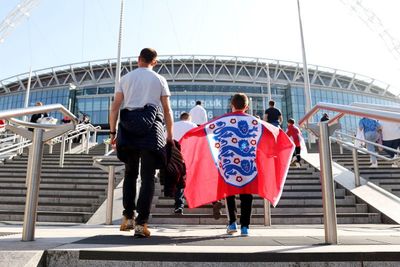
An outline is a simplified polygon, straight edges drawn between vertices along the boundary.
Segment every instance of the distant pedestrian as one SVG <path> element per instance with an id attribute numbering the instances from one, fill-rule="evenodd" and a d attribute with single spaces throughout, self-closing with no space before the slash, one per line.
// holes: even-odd
<path id="1" fill-rule="evenodd" d="M 282 123 L 283 120 L 281 111 L 277 108 L 275 106 L 275 101 L 271 100 L 269 102 L 269 107 L 265 112 L 264 116 L 264 120 L 273 125 L 277 127 L 279 127 Z"/>
<path id="2" fill-rule="evenodd" d="M 191 109 L 189 113 L 192 118 L 192 122 L 199 126 L 200 125 L 207 122 L 208 121 L 207 117 L 207 113 L 205 109 L 202 106 L 202 102 L 198 100 L 197 102 L 196 100 L 196 106 Z"/>
<path id="3" fill-rule="evenodd" d="M 359 129 L 364 132 L 364 136 L 367 141 L 371 142 L 376 143 L 376 142 L 378 138 L 378 131 L 381 127 L 381 125 L 375 120 L 363 117 L 359 122 Z M 375 155 L 370 155 L 370 159 L 371 163 L 370 168 L 374 168 L 378 167 L 377 159 Z M 375 145 L 368 143 L 366 143 L 367 150 L 371 152 L 376 152 Z"/>
<path id="4" fill-rule="evenodd" d="M 328 114 L 326 113 L 324 113 L 320 120 L 320 122 L 328 121 L 330 119 Z"/>
<path id="5" fill-rule="evenodd" d="M 180 121 L 174 123 L 173 136 L 174 140 L 179 141 L 185 133 L 192 129 L 197 127 L 197 125 L 191 121 L 191 117 L 189 113 L 185 112 L 180 115 Z M 177 214 L 183 214 L 184 204 L 184 187 L 179 184 L 178 183 L 177 189 L 175 195 L 175 202 L 174 213 Z"/>
<path id="6" fill-rule="evenodd" d="M 393 149 L 398 149 L 400 146 L 400 123 L 391 122 L 385 121 L 380 121 L 379 123 L 381 124 L 382 130 L 382 135 L 383 145 L 389 147 Z M 390 158 L 394 158 L 397 154 L 395 152 L 388 150 L 385 151 L 388 153 Z M 391 166 L 393 167 L 397 167 L 399 166 L 396 162 Z"/>
<path id="7" fill-rule="evenodd" d="M 165 152 L 166 142 L 173 143 L 173 121 L 169 98 L 170 92 L 166 79 L 152 70 L 157 63 L 157 52 L 150 48 L 144 48 L 138 58 L 138 67 L 121 78 L 119 86 L 115 88 L 114 100 L 110 112 L 110 138 L 117 148 L 117 155 L 125 164 L 125 174 L 123 186 L 123 219 L 119 230 L 128 231 L 134 228 L 136 237 L 150 237 L 150 232 L 147 225 L 155 189 L 155 170 L 165 165 Z M 136 196 L 136 183 L 140 171 L 141 186 L 136 206 L 135 200 Z M 120 112 L 120 119 L 117 138 L 116 125 L 118 116 Z M 165 139 L 163 120 L 164 118 L 167 133 Z M 136 209 L 138 216 L 133 218 Z"/>
<path id="8" fill-rule="evenodd" d="M 45 113 L 41 113 L 33 114 L 30 119 L 30 122 L 35 123 L 41 122 L 40 121 L 41 119 L 49 116 L 48 113 L 44 112 Z M 43 103 L 39 101 L 35 103 L 35 106 L 43 106 Z M 33 131 L 33 128 L 28 128 L 29 131 Z"/>
<path id="9" fill-rule="evenodd" d="M 297 168 L 298 168 L 302 165 L 300 164 L 301 158 L 300 154 L 301 150 L 301 133 L 300 129 L 296 126 L 295 125 L 295 120 L 292 118 L 290 118 L 287 123 L 287 129 L 286 133 L 292 140 L 295 145 L 295 152 L 294 157 L 292 163 L 294 162 Z"/>

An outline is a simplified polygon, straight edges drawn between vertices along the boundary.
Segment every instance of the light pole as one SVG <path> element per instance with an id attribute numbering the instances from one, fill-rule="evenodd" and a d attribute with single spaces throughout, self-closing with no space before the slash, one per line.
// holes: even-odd
<path id="1" fill-rule="evenodd" d="M 304 41 L 303 31 L 301 15 L 300 8 L 300 4 L 299 0 L 297 0 L 298 9 L 298 13 L 300 32 L 302 51 L 303 66 L 304 76 L 304 85 L 305 105 L 305 113 L 309 112 L 311 109 L 311 96 L 310 83 L 308 71 L 306 56 Z"/>

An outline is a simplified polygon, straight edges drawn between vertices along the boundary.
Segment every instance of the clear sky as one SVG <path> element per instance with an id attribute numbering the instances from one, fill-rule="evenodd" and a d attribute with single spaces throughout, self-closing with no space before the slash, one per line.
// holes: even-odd
<path id="1" fill-rule="evenodd" d="M 142 47 L 154 47 L 160 55 L 196 54 L 245 56 L 297 61 L 302 62 L 296 0 L 125 0 L 125 17 L 122 56 L 136 56 Z M 39 69 L 77 62 L 116 57 L 120 0 L 40 0 L 38 6 L 32 10 L 30 17 L 22 22 L 0 46 L 0 80 L 28 71 L 30 65 L 34 69 Z M 375 32 L 370 29 L 340 0 L 302 0 L 301 5 L 308 63 L 346 70 L 372 77 L 390 84 L 400 93 L 400 60 L 395 59 Z M 363 0 L 363 5 L 373 10 L 380 18 L 387 29 L 395 38 L 400 39 L 400 0 Z M 0 0 L 0 21 L 4 18 L 21 0 Z"/>

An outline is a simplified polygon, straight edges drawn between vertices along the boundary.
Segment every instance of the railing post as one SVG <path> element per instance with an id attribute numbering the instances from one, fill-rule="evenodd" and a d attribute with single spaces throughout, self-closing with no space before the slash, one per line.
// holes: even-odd
<path id="1" fill-rule="evenodd" d="M 96 143 L 97 143 L 97 130 L 95 130 L 93 134 L 93 142 Z"/>
<path id="2" fill-rule="evenodd" d="M 68 149 L 68 153 L 71 153 L 73 140 L 72 137 L 70 140 L 69 138 Z"/>
<path id="3" fill-rule="evenodd" d="M 271 226 L 271 212 L 270 203 L 269 201 L 264 199 L 264 226 Z"/>
<path id="4" fill-rule="evenodd" d="M 115 173 L 115 166 L 113 165 L 109 165 L 111 166 L 108 166 L 108 180 L 107 199 L 106 219 L 106 225 L 112 225 L 113 203 L 114 193 Z"/>
<path id="5" fill-rule="evenodd" d="M 331 150 L 329 136 L 329 127 L 327 122 L 320 122 L 319 150 L 321 175 L 322 198 L 323 202 L 324 218 L 325 242 L 329 244 L 337 244 L 337 219 L 336 214 L 335 195 L 334 182 L 332 172 L 332 163 Z"/>
<path id="6" fill-rule="evenodd" d="M 90 136 L 90 131 L 88 127 L 86 134 L 85 150 L 85 154 L 89 154 L 89 150 Z"/>
<path id="7" fill-rule="evenodd" d="M 108 154 L 109 152 L 109 144 L 107 143 L 105 143 L 105 154 Z"/>
<path id="8" fill-rule="evenodd" d="M 62 167 L 63 167 L 64 163 L 65 153 L 65 148 L 66 144 L 65 143 L 66 135 L 64 135 L 66 134 L 62 135 L 62 139 L 61 143 L 60 154 L 59 166 Z"/>
<path id="9" fill-rule="evenodd" d="M 26 201 L 25 208 L 23 227 L 22 237 L 22 241 L 34 241 L 37 209 L 38 201 L 40 180 L 41 170 L 41 166 L 43 154 L 43 136 L 44 130 L 39 128 L 33 130 L 33 138 L 30 153 L 28 165 L 27 176 L 28 184 Z"/>
<path id="10" fill-rule="evenodd" d="M 357 187 L 361 185 L 360 178 L 359 164 L 358 159 L 358 153 L 356 149 L 354 147 L 352 150 L 353 161 L 354 163 L 354 170 L 353 168 L 355 180 L 355 186 Z"/>

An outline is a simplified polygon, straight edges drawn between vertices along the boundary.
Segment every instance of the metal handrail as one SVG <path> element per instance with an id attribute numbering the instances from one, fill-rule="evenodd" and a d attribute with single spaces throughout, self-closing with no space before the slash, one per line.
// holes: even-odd
<path id="1" fill-rule="evenodd" d="M 374 110 L 374 109 L 355 106 L 327 103 L 323 102 L 319 102 L 301 119 L 299 121 L 300 126 L 304 125 L 310 118 L 320 110 L 327 110 L 341 113 L 328 121 L 328 124 L 331 125 L 337 120 L 337 116 L 352 115 L 363 117 L 374 118 L 374 119 L 383 120 L 400 123 L 400 113 L 382 110 Z"/>
<path id="2" fill-rule="evenodd" d="M 78 118 L 66 108 L 61 104 L 51 104 L 49 105 L 39 106 L 9 110 L 0 112 L 0 119 L 9 119 L 15 117 L 20 117 L 26 115 L 42 113 L 45 113 L 53 111 L 59 111 L 65 116 L 66 116 L 70 117 L 72 122 L 75 124 L 79 123 L 78 122 Z M 36 123 L 35 126 L 37 127 Z"/>
<path id="3" fill-rule="evenodd" d="M 112 150 L 102 156 L 94 156 L 93 159 L 93 166 L 95 166 L 106 172 L 108 172 L 108 185 L 107 189 L 106 212 L 106 219 L 105 223 L 108 225 L 112 225 L 113 202 L 114 197 L 115 177 L 115 173 L 122 171 L 125 167 L 125 165 L 121 163 L 122 165 L 118 166 L 112 165 L 114 164 L 108 165 L 103 165 L 100 163 L 104 160 L 118 160 L 117 156 L 115 155 L 110 155 L 116 151 Z"/>
<path id="4" fill-rule="evenodd" d="M 326 110 L 340 113 L 338 115 L 326 122 L 319 122 L 319 148 L 321 184 L 324 214 L 324 226 L 326 243 L 333 244 L 337 244 L 337 216 L 336 212 L 334 184 L 332 169 L 332 158 L 330 142 L 330 130 L 334 129 L 336 121 L 345 115 L 352 115 L 377 119 L 400 123 L 400 113 L 391 111 L 354 106 L 328 103 L 320 102 L 313 107 L 303 118 L 299 120 L 299 125 L 311 130 L 315 126 L 307 121 L 320 110 Z M 358 168 L 357 151 L 353 148 L 353 157 L 355 160 L 354 170 L 355 168 L 355 175 L 359 172 Z M 356 180 L 360 178 L 356 176 Z"/>
<path id="5" fill-rule="evenodd" d="M 359 141 L 373 145 L 396 153 L 396 154 L 400 154 L 400 151 L 380 144 L 363 139 L 358 138 L 341 132 L 335 132 L 336 135 L 342 135 L 351 138 L 351 139 Z M 371 152 L 364 148 L 362 148 L 355 146 L 357 149 L 358 150 L 363 152 L 367 154 L 373 155 L 390 162 L 396 161 L 400 160 L 400 158 L 397 159 L 389 158 L 386 157 L 377 153 Z M 339 139 L 342 143 L 346 144 L 350 144 L 352 143 L 347 143 L 340 139 Z M 338 140 L 338 138 L 331 137 L 332 140 Z"/>

